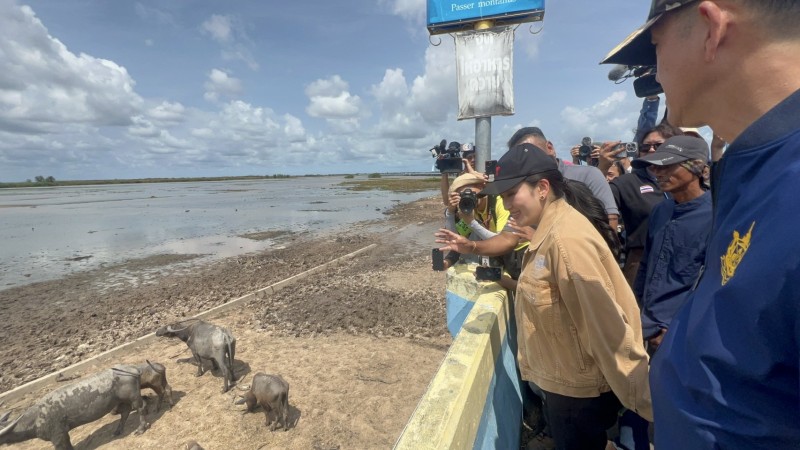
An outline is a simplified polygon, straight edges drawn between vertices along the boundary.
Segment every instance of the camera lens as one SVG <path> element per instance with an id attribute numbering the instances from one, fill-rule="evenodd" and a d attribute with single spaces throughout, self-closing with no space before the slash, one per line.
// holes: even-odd
<path id="1" fill-rule="evenodd" d="M 468 188 L 463 191 L 460 195 L 460 199 L 459 201 L 458 208 L 462 213 L 468 214 L 472 212 L 475 208 L 477 204 L 477 196 L 475 192 Z"/>

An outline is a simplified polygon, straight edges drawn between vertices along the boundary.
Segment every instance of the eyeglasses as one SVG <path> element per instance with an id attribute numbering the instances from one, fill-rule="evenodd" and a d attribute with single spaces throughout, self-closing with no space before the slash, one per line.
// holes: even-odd
<path id="1" fill-rule="evenodd" d="M 655 151 L 663 142 L 658 142 L 660 143 L 643 143 L 640 147 L 640 151 L 643 152 Z"/>

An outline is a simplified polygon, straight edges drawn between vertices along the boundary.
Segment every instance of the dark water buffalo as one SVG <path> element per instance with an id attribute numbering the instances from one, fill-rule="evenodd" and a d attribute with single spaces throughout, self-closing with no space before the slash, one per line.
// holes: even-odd
<path id="1" fill-rule="evenodd" d="M 13 421 L 7 421 L 8 413 L 0 421 L 0 444 L 15 443 L 37 438 L 51 442 L 57 450 L 72 450 L 69 434 L 70 429 L 95 421 L 116 409 L 121 415 L 120 422 L 114 434 L 120 435 L 131 410 L 137 409 L 141 423 L 134 434 L 140 434 L 149 426 L 144 416 L 144 404 L 140 392 L 140 373 L 135 366 L 118 365 L 51 392 L 32 405 Z"/>
<path id="2" fill-rule="evenodd" d="M 166 337 L 176 337 L 186 343 L 198 365 L 197 377 L 205 373 L 202 364 L 202 359 L 211 360 L 214 367 L 219 368 L 222 372 L 224 380 L 223 393 L 228 391 L 235 380 L 233 365 L 236 340 L 228 330 L 210 323 L 200 320 L 192 320 L 174 323 L 158 329 L 155 335 Z"/>
<path id="3" fill-rule="evenodd" d="M 248 412 L 253 412 L 258 405 L 261 405 L 264 411 L 266 420 L 266 424 L 272 432 L 277 428 L 279 419 L 284 431 L 288 431 L 288 397 L 289 385 L 280 375 L 270 375 L 259 372 L 255 374 L 249 390 L 245 393 L 241 399 L 236 401 L 236 404 L 246 403 Z M 270 418 L 270 411 L 274 411 L 276 420 L 273 423 Z"/>
<path id="4" fill-rule="evenodd" d="M 146 359 L 146 363 L 136 366 L 139 370 L 141 374 L 140 379 L 140 385 L 141 389 L 150 388 L 158 395 L 158 399 L 155 412 L 159 411 L 164 397 L 166 397 L 170 406 L 174 406 L 171 387 L 168 382 L 166 376 L 166 367 L 156 362 L 151 362 Z"/>

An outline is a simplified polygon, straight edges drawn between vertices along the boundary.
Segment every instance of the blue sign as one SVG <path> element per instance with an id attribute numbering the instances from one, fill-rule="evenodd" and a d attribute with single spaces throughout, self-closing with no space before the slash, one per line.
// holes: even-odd
<path id="1" fill-rule="evenodd" d="M 439 34 L 472 29 L 471 24 L 481 20 L 492 19 L 496 21 L 496 25 L 506 25 L 516 23 L 539 21 L 543 20 L 544 10 L 544 0 L 427 0 L 427 28 L 431 34 Z"/>

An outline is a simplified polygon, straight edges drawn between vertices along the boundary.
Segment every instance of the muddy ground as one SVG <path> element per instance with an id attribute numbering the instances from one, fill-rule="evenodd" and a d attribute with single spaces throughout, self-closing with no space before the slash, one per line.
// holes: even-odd
<path id="1" fill-rule="evenodd" d="M 146 358 L 164 363 L 177 400 L 174 409 L 152 416 L 152 427 L 140 437 L 132 435 L 139 418 L 133 413 L 121 438 L 112 437 L 115 415 L 76 429 L 70 434 L 75 448 L 179 448 L 187 439 L 195 439 L 206 448 L 388 448 L 394 443 L 451 343 L 445 324 L 444 275 L 430 271 L 430 250 L 438 221 L 439 200 L 435 197 L 396 207 L 383 221 L 359 224 L 340 236 L 286 234 L 282 249 L 223 260 L 205 265 L 192 264 L 191 257 L 161 256 L 45 282 L 0 291 L 0 312 L 3 318 L 0 343 L 0 391 L 5 391 L 153 331 L 157 326 L 190 316 L 374 243 L 378 246 L 344 264 L 313 275 L 289 287 L 211 319 L 231 329 L 237 337 L 236 372 L 246 385 L 255 372 L 280 373 L 290 384 L 291 430 L 271 433 L 264 426 L 264 413 L 241 414 L 241 407 L 233 405 L 234 393 L 220 394 L 222 382 L 217 372 L 194 378 L 195 367 L 180 360 L 189 356 L 183 343 L 163 340 L 148 344 L 115 361 L 100 361 L 97 370 L 117 362 L 139 362 Z M 56 386 L 52 386 L 4 404 L 1 409 L 15 408 L 15 412 Z M 21 448 L 50 448 L 45 442 L 37 440 L 17 445 Z"/>

